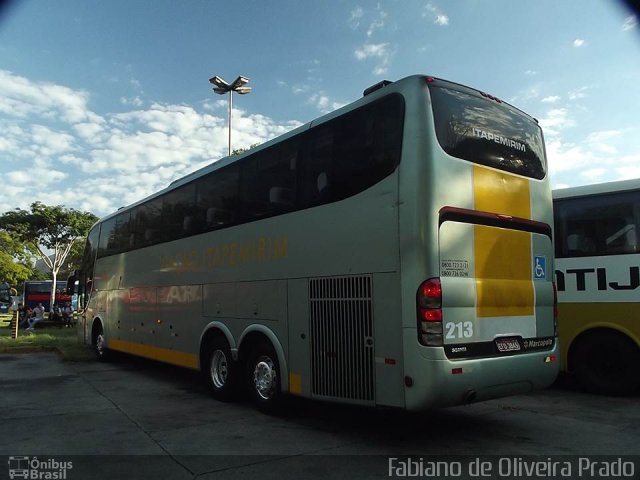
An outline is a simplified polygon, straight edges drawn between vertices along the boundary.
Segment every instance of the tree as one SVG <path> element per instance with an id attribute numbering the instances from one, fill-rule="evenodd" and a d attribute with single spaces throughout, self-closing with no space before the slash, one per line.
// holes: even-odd
<path id="1" fill-rule="evenodd" d="M 232 150 L 231 155 L 232 156 L 239 155 L 256 147 L 261 144 L 259 143 L 255 143 L 250 145 L 250 146 L 245 148 L 245 147 L 234 149 Z"/>
<path id="2" fill-rule="evenodd" d="M 0 228 L 28 246 L 40 257 L 51 271 L 53 280 L 51 298 L 51 307 L 55 302 L 55 294 L 57 278 L 59 272 L 75 243 L 86 236 L 91 226 L 99 219 L 90 212 L 83 212 L 73 209 L 68 209 L 62 206 L 48 206 L 40 202 L 34 202 L 31 206 L 31 212 L 17 208 L 0 215 Z M 46 250 L 52 252 L 47 255 Z"/>
<path id="3" fill-rule="evenodd" d="M 31 265 L 33 265 L 33 255 L 29 251 L 25 244 L 14 238 L 6 231 L 0 231 L 0 281 L 5 281 L 12 285 L 17 285 L 27 280 L 32 276 L 33 272 Z"/>

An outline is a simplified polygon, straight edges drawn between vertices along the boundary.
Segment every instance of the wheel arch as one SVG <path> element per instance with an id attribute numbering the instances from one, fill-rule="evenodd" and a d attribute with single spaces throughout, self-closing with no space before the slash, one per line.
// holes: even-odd
<path id="1" fill-rule="evenodd" d="M 272 346 L 277 354 L 280 371 L 280 377 L 281 389 L 284 393 L 289 391 L 289 382 L 288 369 L 284 349 L 282 345 L 273 331 L 264 325 L 255 324 L 250 326 L 245 329 L 240 337 L 238 344 L 238 361 L 243 364 L 247 361 L 249 355 L 255 346 L 262 341 L 268 341 Z"/>
<path id="2" fill-rule="evenodd" d="M 575 369 L 575 356 L 581 342 L 587 338 L 593 336 L 605 334 L 612 334 L 621 335 L 631 342 L 638 348 L 640 348 L 640 341 L 630 332 L 623 328 L 606 324 L 608 325 L 595 325 L 583 330 L 572 339 L 567 350 L 567 371 L 572 373 Z"/>
<path id="3" fill-rule="evenodd" d="M 203 331 L 200 337 L 199 356 L 198 355 L 199 364 L 199 368 L 202 369 L 207 353 L 207 346 L 212 339 L 216 337 L 222 337 L 226 339 L 232 354 L 233 360 L 238 360 L 238 349 L 235 340 L 228 327 L 223 323 L 219 321 L 215 321 L 208 324 Z"/>
<path id="4" fill-rule="evenodd" d="M 105 341 L 108 346 L 108 336 L 106 330 L 105 323 L 100 316 L 95 316 L 91 321 L 91 329 L 90 344 L 94 346 L 96 333 L 98 328 L 101 328 L 105 336 Z"/>

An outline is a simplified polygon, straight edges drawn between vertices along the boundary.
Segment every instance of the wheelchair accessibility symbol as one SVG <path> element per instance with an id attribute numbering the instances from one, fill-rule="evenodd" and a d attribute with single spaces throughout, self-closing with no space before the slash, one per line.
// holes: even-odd
<path id="1" fill-rule="evenodd" d="M 546 256 L 534 256 L 534 279 L 546 279 Z"/>

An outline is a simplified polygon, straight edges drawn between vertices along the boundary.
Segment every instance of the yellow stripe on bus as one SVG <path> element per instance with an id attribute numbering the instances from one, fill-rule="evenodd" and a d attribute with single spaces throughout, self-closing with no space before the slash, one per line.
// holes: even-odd
<path id="1" fill-rule="evenodd" d="M 301 374 L 289 372 L 289 389 L 290 393 L 300 395 L 302 394 L 302 378 Z"/>
<path id="2" fill-rule="evenodd" d="M 475 165 L 473 175 L 475 209 L 480 211 L 496 213 L 528 219 L 531 219 L 531 208 L 529 180 L 510 174 Z"/>
<path id="3" fill-rule="evenodd" d="M 476 313 L 478 317 L 513 316 L 534 315 L 534 293 L 531 267 L 531 234 L 527 232 L 475 225 L 474 230 L 474 248 L 476 291 Z M 513 216 L 530 219 L 531 211 L 529 180 L 480 166 L 474 166 L 474 201 L 476 210 Z"/>
<path id="4" fill-rule="evenodd" d="M 108 347 L 115 350 L 140 356 L 176 365 L 194 369 L 198 369 L 199 363 L 198 355 L 168 349 L 116 339 L 110 339 L 108 342 Z"/>

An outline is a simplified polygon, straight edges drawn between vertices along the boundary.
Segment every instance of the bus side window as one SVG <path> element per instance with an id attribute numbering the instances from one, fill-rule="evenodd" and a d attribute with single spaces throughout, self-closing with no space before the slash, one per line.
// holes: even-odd
<path id="1" fill-rule="evenodd" d="M 637 250 L 637 241 L 636 228 L 632 218 L 627 218 L 625 219 L 621 219 L 609 228 L 607 233 L 609 233 L 606 240 L 607 251 L 611 253 L 635 253 Z"/>
<path id="2" fill-rule="evenodd" d="M 198 180 L 197 185 L 196 205 L 194 210 L 193 227 L 195 233 L 213 230 L 236 223 L 238 219 L 240 172 L 238 165 L 231 165 L 214 172 Z"/>
<path id="3" fill-rule="evenodd" d="M 584 231 L 579 233 L 573 233 L 567 236 L 567 245 L 568 255 L 572 257 L 575 256 L 584 256 L 594 254 L 596 251 L 596 246 L 594 241 Z"/>
<path id="4" fill-rule="evenodd" d="M 231 223 L 232 216 L 230 211 L 225 209 L 215 207 L 211 207 L 207 209 L 206 216 L 206 222 L 209 227 L 213 227 L 215 228 L 226 225 Z"/>

